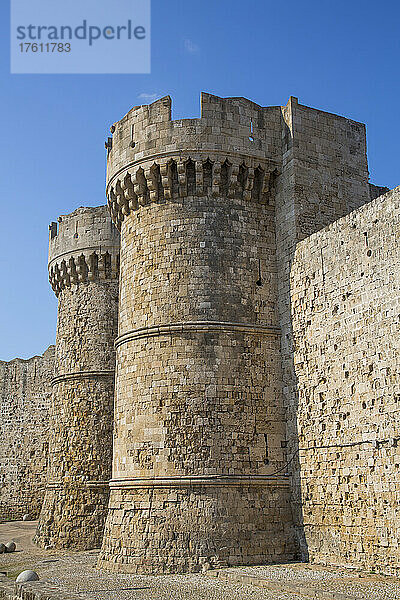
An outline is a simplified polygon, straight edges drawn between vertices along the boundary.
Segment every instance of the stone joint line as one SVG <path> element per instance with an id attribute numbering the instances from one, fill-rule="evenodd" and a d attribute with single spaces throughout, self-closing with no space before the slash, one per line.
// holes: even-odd
<path id="1" fill-rule="evenodd" d="M 289 487 L 289 477 L 279 477 L 264 475 L 200 475 L 197 476 L 159 477 L 144 477 L 116 479 L 111 480 L 109 484 L 111 489 L 152 488 L 188 487 L 199 486 L 251 486 Z"/>
<path id="2" fill-rule="evenodd" d="M 86 487 L 93 488 L 108 488 L 109 484 L 109 483 L 108 479 L 107 481 L 89 481 L 79 482 L 81 486 L 82 485 Z M 62 482 L 48 482 L 46 485 L 46 489 L 52 490 L 53 489 L 55 490 L 64 488 L 64 483 Z M 74 484 L 75 486 L 77 483 L 75 479 Z"/>

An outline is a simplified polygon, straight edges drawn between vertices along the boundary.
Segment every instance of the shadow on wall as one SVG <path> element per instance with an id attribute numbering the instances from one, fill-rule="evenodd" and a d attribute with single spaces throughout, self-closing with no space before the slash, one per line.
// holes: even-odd
<path id="1" fill-rule="evenodd" d="M 285 332 L 282 332 L 282 347 L 286 349 L 283 355 L 284 372 L 287 376 L 286 382 L 284 379 L 284 397 L 286 401 L 287 428 L 288 438 L 288 470 L 291 480 L 292 506 L 295 537 L 299 553 L 298 559 L 305 562 L 309 562 L 309 552 L 304 525 L 303 496 L 301 483 L 300 440 L 298 425 L 299 395 L 298 380 L 295 367 L 294 356 L 294 346 L 293 327 L 291 318 L 289 318 Z M 288 307 L 288 315 L 292 316 L 292 308 L 290 282 L 290 276 L 289 276 L 287 289 Z M 295 250 L 295 246 L 288 256 L 289 274 L 291 273 Z"/>
<path id="2" fill-rule="evenodd" d="M 289 468 L 292 484 L 292 507 L 296 534 L 302 559 L 307 561 L 311 547 L 306 537 L 309 523 L 304 523 L 304 513 L 308 521 L 307 502 L 308 489 L 302 482 L 301 464 L 305 442 L 310 442 L 302 427 L 305 416 L 303 412 L 314 382 L 305 390 L 299 386 L 298 377 L 303 357 L 296 347 L 293 328 L 294 310 L 299 311 L 298 290 L 291 288 L 291 274 L 296 258 L 295 254 L 298 243 L 370 201 L 373 193 L 369 186 L 365 126 L 343 117 L 301 105 L 296 98 L 291 97 L 287 105 L 282 108 L 282 170 L 277 182 L 276 203 L 276 227 L 277 259 L 279 279 L 278 303 L 281 329 L 281 342 L 283 377 L 283 396 L 286 409 Z M 308 266 L 309 259 L 305 256 L 304 265 Z M 304 330 L 308 323 L 303 323 Z"/>
<path id="3" fill-rule="evenodd" d="M 281 349 L 283 392 L 283 399 L 286 415 L 287 461 L 286 470 L 291 480 L 291 498 L 294 535 L 298 551 L 298 560 L 308 561 L 309 555 L 304 529 L 304 523 L 300 474 L 299 443 L 299 436 L 297 424 L 297 415 L 299 402 L 298 385 L 294 363 L 293 332 L 292 326 L 291 311 L 290 275 L 296 247 L 296 220 L 294 206 L 294 199 L 293 182 L 295 169 L 291 156 L 293 152 L 293 143 L 292 132 L 286 121 L 290 121 L 291 115 L 288 109 L 284 109 L 282 123 L 283 134 L 282 141 L 282 155 L 288 157 L 284 162 L 282 172 L 276 182 L 275 198 L 276 238 L 278 278 L 278 308 L 281 331 Z"/>

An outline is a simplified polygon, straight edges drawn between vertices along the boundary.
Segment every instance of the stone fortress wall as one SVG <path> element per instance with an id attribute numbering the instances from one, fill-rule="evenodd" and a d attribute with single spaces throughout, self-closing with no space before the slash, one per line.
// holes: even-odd
<path id="1" fill-rule="evenodd" d="M 202 93 L 201 118 L 171 121 L 171 98 L 134 108 L 113 127 L 108 143 L 107 196 L 111 217 L 121 233 L 121 256 L 118 329 L 117 333 L 117 285 L 119 237 L 103 207 L 77 210 L 50 227 L 49 277 L 59 301 L 53 405 L 47 490 L 36 539 L 43 546 L 87 548 L 100 544 L 106 512 L 107 519 L 99 565 L 115 571 L 149 573 L 199 570 L 226 564 L 251 564 L 299 557 L 395 572 L 399 565 L 397 416 L 398 382 L 398 276 L 396 271 L 399 192 L 369 184 L 364 124 L 304 106 L 292 96 L 285 107 L 262 107 L 244 98 L 221 98 Z M 112 409 L 115 339 L 117 368 L 114 415 Z M 111 428 L 114 417 L 113 469 L 111 478 Z M 110 476 L 110 501 L 106 509 Z"/>
<path id="2" fill-rule="evenodd" d="M 115 357 L 114 345 L 117 329 L 119 253 L 119 235 L 112 223 L 105 206 L 94 208 L 80 208 L 69 215 L 62 216 L 50 226 L 49 254 L 49 278 L 58 301 L 55 371 L 50 429 L 49 461 L 46 491 L 35 540 L 40 546 L 71 547 L 82 549 L 97 547 L 101 542 L 107 505 L 112 452 L 113 397 Z"/>
<path id="3" fill-rule="evenodd" d="M 306 541 L 310 558 L 314 562 L 353 565 L 388 573 L 397 572 L 400 562 L 400 376 L 400 340 L 399 331 L 400 309 L 400 186 L 302 241 L 297 247 L 291 269 L 291 294 L 294 341 L 294 363 L 298 386 L 297 422 L 300 452 L 301 500 Z"/>
<path id="4" fill-rule="evenodd" d="M 0 428 L 0 521 L 19 520 L 27 513 L 32 518 L 38 517 L 44 497 L 47 465 L 49 429 L 49 415 L 51 400 L 51 383 L 54 367 L 54 346 L 50 346 L 41 356 L 36 356 L 26 360 L 17 358 L 9 362 L 0 361 L 0 413 L 1 417 Z"/>
<path id="5" fill-rule="evenodd" d="M 304 535 L 300 479 L 298 421 L 298 398 L 297 379 L 293 360 L 294 352 L 292 324 L 290 274 L 297 245 L 302 240 L 366 203 L 385 189 L 368 183 L 369 177 L 366 150 L 366 133 L 364 124 L 337 115 L 303 106 L 293 96 L 282 110 L 282 174 L 277 180 L 276 188 L 275 213 L 278 276 L 278 306 L 281 331 L 281 354 L 283 378 L 283 392 L 286 415 L 288 454 L 291 458 L 292 509 L 297 540 L 303 557 L 307 557 L 308 550 Z"/>

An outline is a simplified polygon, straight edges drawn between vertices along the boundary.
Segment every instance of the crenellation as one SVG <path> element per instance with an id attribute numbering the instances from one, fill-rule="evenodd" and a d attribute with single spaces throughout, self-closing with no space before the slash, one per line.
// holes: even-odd
<path id="1" fill-rule="evenodd" d="M 49 281 L 57 297 L 63 289 L 88 281 L 93 281 L 97 278 L 104 280 L 118 278 L 118 267 L 119 245 L 118 234 L 110 221 L 104 220 L 103 207 L 93 208 L 81 208 L 68 215 L 59 216 L 58 224 L 53 222 L 49 227 Z"/>
<path id="2" fill-rule="evenodd" d="M 115 127 L 113 148 L 108 157 L 108 181 L 120 174 L 120 169 L 131 163 L 137 164 L 141 161 L 159 160 L 161 156 L 170 157 L 174 155 L 180 155 L 183 150 L 188 156 L 200 151 L 205 154 L 226 153 L 228 150 L 231 155 L 255 156 L 264 161 L 268 158 L 278 167 L 280 160 L 279 144 L 280 128 L 280 107 L 269 107 L 265 109 L 243 98 L 222 99 L 203 93 L 201 97 L 201 118 L 171 121 L 171 99 L 167 97 L 145 107 L 129 112 Z M 229 113 L 231 119 L 226 118 Z"/>
<path id="3" fill-rule="evenodd" d="M 118 249 L 110 247 L 104 251 L 104 247 L 100 246 L 97 252 L 86 252 L 76 256 L 67 257 L 59 261 L 53 261 L 49 268 L 49 281 L 57 297 L 63 289 L 88 281 L 93 281 L 98 278 L 103 281 L 110 279 L 117 279 L 119 272 L 119 253 Z"/>
<path id="4" fill-rule="evenodd" d="M 111 215 L 121 233 L 121 255 L 119 333 L 116 343 L 119 370 L 116 384 L 114 458 L 109 513 L 100 562 L 103 567 L 124 571 L 157 573 L 178 570 L 199 570 L 205 555 L 221 564 L 254 564 L 262 554 L 287 559 L 294 556 L 295 550 L 287 508 L 289 500 L 287 483 L 276 488 L 273 471 L 283 469 L 286 460 L 284 414 L 281 398 L 281 379 L 276 301 L 277 278 L 272 190 L 281 167 L 279 154 L 266 155 L 271 113 L 244 99 L 220 99 L 203 94 L 201 119 L 170 121 L 159 102 L 148 111 L 135 111 L 120 123 L 129 132 L 130 116 L 135 119 L 134 130 L 140 133 L 130 160 L 121 150 L 127 139 L 121 135 L 108 158 L 107 194 Z M 141 526 L 137 496 L 145 493 L 145 481 L 151 481 L 154 505 L 163 503 L 165 482 L 174 494 L 187 477 L 196 493 L 182 497 L 179 524 L 168 509 L 168 518 L 179 530 L 171 541 L 170 524 L 163 531 L 156 527 L 156 511 Z M 240 541 L 244 515 L 253 510 L 252 542 Z M 232 482 L 242 487 L 242 497 L 232 490 Z M 160 108 L 162 125 L 153 126 Z M 210 513 L 202 516 L 201 507 L 208 504 Z M 276 544 L 267 548 L 273 531 Z M 136 121 L 143 115 L 142 131 Z M 150 147 L 143 146 L 150 139 L 155 142 Z M 284 515 L 284 523 L 278 522 L 278 514 Z M 218 105 L 209 113 L 208 104 Z M 274 128 L 281 126 L 275 118 Z"/>

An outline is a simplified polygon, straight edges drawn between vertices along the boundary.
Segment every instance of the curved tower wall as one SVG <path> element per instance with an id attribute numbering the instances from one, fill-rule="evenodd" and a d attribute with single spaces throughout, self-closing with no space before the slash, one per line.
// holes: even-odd
<path id="1" fill-rule="evenodd" d="M 119 251 L 119 235 L 111 221 L 106 206 L 93 208 L 80 208 L 69 215 L 59 217 L 58 222 L 50 225 L 49 256 L 49 279 L 58 300 L 55 377 L 53 381 L 52 417 L 46 494 L 40 517 L 35 540 L 40 546 L 69 547 L 82 550 L 97 547 L 101 544 L 109 492 L 108 487 L 111 471 L 112 449 L 113 395 L 115 359 L 114 342 L 117 330 Z"/>
<path id="2" fill-rule="evenodd" d="M 262 108 L 242 98 L 224 100 L 203 93 L 201 119 L 171 121 L 169 97 L 148 106 L 136 107 L 115 126 L 112 148 L 109 153 L 107 194 L 113 219 L 121 231 L 121 277 L 116 386 L 114 455 L 109 510 L 99 565 L 117 571 L 149 573 L 194 571 L 227 564 L 251 564 L 294 558 L 285 445 L 285 422 L 281 391 L 280 336 L 276 307 L 277 285 L 274 215 L 274 182 L 280 170 L 281 108 Z"/>

